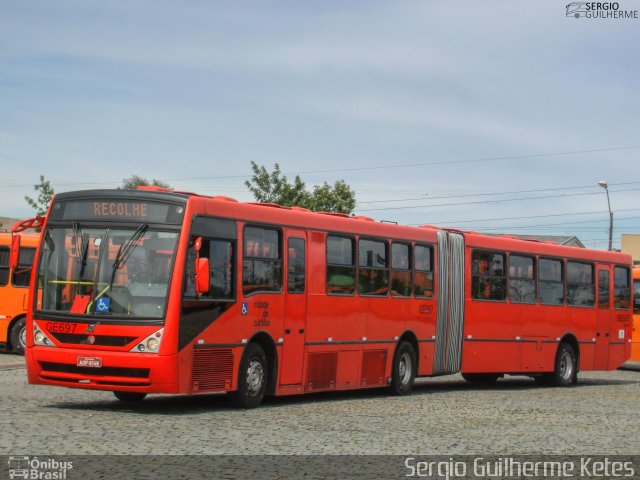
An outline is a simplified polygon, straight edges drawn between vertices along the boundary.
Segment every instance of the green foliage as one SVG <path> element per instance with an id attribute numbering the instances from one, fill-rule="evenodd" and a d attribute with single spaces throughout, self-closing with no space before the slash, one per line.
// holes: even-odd
<path id="1" fill-rule="evenodd" d="M 145 178 L 141 177 L 137 175 L 132 175 L 131 177 L 123 179 L 123 182 L 119 189 L 131 190 L 135 190 L 138 186 L 156 186 L 171 189 L 171 187 L 166 183 L 160 180 L 155 179 L 149 180 Z"/>
<path id="2" fill-rule="evenodd" d="M 344 180 L 337 180 L 332 187 L 326 182 L 319 186 L 314 186 L 310 200 L 306 208 L 316 211 L 346 213 L 351 214 L 355 208 L 356 204 L 355 192 L 350 187 Z"/>
<path id="3" fill-rule="evenodd" d="M 38 193 L 37 200 L 25 195 L 25 200 L 30 206 L 36 210 L 36 216 L 43 216 L 46 214 L 49 205 L 54 195 L 54 191 L 49 181 L 45 180 L 44 175 L 40 175 L 40 182 L 34 185 L 34 190 Z"/>
<path id="4" fill-rule="evenodd" d="M 312 191 L 308 190 L 304 181 L 297 174 L 292 184 L 282 173 L 279 164 L 276 163 L 272 172 L 268 172 L 266 168 L 251 161 L 253 177 L 244 183 L 252 193 L 256 201 L 279 204 L 283 206 L 299 206 L 315 211 L 334 212 L 350 214 L 355 208 L 356 202 L 355 193 L 345 181 L 339 180 L 332 186 L 326 182 L 319 186 L 314 186 Z"/>

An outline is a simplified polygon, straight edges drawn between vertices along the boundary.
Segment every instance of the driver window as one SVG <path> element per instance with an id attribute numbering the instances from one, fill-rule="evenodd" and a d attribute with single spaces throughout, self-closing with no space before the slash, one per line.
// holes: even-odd
<path id="1" fill-rule="evenodd" d="M 187 255 L 185 271 L 185 284 L 184 297 L 196 298 L 195 283 L 195 270 L 196 258 L 208 258 L 210 270 L 210 288 L 208 294 L 200 295 L 200 299 L 229 301 L 235 299 L 234 278 L 234 242 L 230 240 L 216 239 L 202 239 L 201 247 L 198 253 L 195 248 L 195 241 L 196 237 L 192 237 Z"/>

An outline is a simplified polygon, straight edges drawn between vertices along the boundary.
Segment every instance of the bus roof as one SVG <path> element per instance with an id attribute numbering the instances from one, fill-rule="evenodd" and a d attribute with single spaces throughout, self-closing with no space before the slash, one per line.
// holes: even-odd
<path id="1" fill-rule="evenodd" d="M 40 235 L 36 233 L 23 233 L 16 234 L 21 237 L 21 247 L 35 247 L 37 246 Z M 0 232 L 0 246 L 11 246 L 11 233 L 7 232 Z"/>
<path id="2" fill-rule="evenodd" d="M 631 256 L 627 254 L 559 245 L 551 242 L 543 242 L 506 236 L 500 237 L 469 231 L 450 229 L 429 225 L 419 226 L 406 226 L 385 222 L 376 222 L 371 217 L 358 216 L 329 212 L 314 212 L 298 207 L 286 207 L 270 203 L 240 202 L 232 198 L 223 196 L 207 196 L 189 192 L 175 191 L 159 187 L 143 187 L 136 190 L 86 190 L 56 194 L 55 201 L 74 199 L 117 198 L 143 199 L 176 203 L 187 203 L 206 215 L 230 218 L 267 225 L 272 224 L 330 232 L 376 237 L 384 237 L 427 242 L 436 242 L 438 230 L 464 234 L 466 246 L 479 248 L 510 251 L 552 256 L 558 256 L 609 263 L 632 264 Z"/>

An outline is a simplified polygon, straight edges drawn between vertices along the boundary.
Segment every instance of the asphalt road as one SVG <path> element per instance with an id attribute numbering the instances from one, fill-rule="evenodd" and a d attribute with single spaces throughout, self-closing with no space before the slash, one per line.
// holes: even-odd
<path id="1" fill-rule="evenodd" d="M 151 396 L 139 405 L 122 404 L 109 392 L 92 391 L 28 385 L 22 358 L 14 355 L 0 355 L 0 452 L 5 455 L 146 454 L 382 454 L 398 455 L 519 454 L 631 455 L 639 453 L 640 437 L 640 371 L 595 372 L 581 373 L 579 384 L 571 388 L 541 388 L 526 378 L 509 377 L 490 387 L 479 387 L 468 384 L 458 375 L 419 381 L 411 397 L 393 397 L 383 390 L 322 394 L 300 397 L 270 398 L 258 409 L 246 411 L 230 408 L 223 395 L 179 396 Z"/>

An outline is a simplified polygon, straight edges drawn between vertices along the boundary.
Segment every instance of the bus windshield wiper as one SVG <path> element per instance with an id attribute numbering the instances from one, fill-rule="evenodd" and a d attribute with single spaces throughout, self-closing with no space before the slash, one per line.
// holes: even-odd
<path id="1" fill-rule="evenodd" d="M 121 245 L 114 260 L 111 277 L 108 289 L 111 289 L 114 282 L 117 270 L 121 268 L 127 261 L 137 246 L 140 239 L 145 233 L 148 228 L 148 224 L 141 224 L 128 240 Z"/>
<path id="2" fill-rule="evenodd" d="M 94 298 L 89 307 L 107 292 L 110 291 L 114 283 L 117 270 L 121 268 L 126 262 L 137 246 L 139 240 L 145 233 L 148 228 L 148 224 L 141 224 L 134 232 L 129 239 L 121 244 L 119 248 L 113 263 L 111 276 L 109 284 L 99 293 Z"/>
<path id="3" fill-rule="evenodd" d="M 88 238 L 85 246 L 82 230 L 77 222 L 73 224 L 73 230 L 76 246 L 76 257 L 78 258 L 80 267 L 78 277 L 78 281 L 82 281 L 87 264 L 88 246 Z"/>

